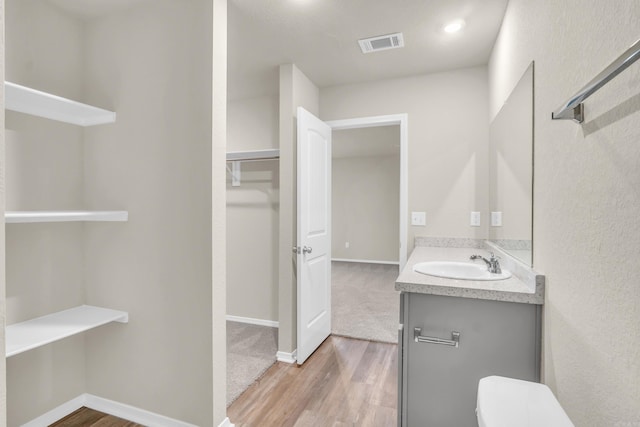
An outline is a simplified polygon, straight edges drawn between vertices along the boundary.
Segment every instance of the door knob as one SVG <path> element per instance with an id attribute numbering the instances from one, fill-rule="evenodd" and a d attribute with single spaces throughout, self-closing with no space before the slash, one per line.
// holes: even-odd
<path id="1" fill-rule="evenodd" d="M 305 246 L 301 249 L 299 246 L 295 246 L 293 247 L 292 248 L 292 252 L 298 254 L 303 254 L 312 253 L 312 248 L 310 247 Z"/>

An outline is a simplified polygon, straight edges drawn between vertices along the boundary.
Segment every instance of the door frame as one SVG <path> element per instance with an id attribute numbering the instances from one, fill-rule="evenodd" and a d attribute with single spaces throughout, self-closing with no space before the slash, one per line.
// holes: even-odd
<path id="1" fill-rule="evenodd" d="M 330 126 L 332 131 L 383 126 L 400 126 L 400 177 L 399 200 L 399 235 L 400 239 L 399 256 L 399 271 L 402 271 L 407 261 L 408 216 L 408 113 L 374 116 L 338 120 L 326 121 L 324 122 Z"/>

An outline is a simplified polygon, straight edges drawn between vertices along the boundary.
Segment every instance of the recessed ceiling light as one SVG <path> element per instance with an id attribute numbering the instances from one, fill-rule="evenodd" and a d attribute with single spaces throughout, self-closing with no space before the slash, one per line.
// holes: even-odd
<path id="1" fill-rule="evenodd" d="M 465 21 L 461 19 L 459 19 L 449 23 L 444 27 L 444 31 L 451 34 L 460 31 L 465 25 Z"/>

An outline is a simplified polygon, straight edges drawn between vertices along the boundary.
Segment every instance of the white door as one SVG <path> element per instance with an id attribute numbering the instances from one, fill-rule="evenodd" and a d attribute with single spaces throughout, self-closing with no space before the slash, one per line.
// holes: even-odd
<path id="1" fill-rule="evenodd" d="M 330 334 L 331 330 L 331 128 L 326 124 L 301 107 L 298 107 L 297 114 L 297 363 L 302 364 Z"/>

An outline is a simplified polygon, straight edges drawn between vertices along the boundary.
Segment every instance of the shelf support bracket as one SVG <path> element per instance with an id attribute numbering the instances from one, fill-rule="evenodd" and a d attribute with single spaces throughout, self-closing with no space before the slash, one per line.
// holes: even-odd
<path id="1" fill-rule="evenodd" d="M 237 187 L 241 185 L 241 162 L 239 161 L 232 161 L 231 164 L 232 168 L 231 169 L 232 187 Z"/>

